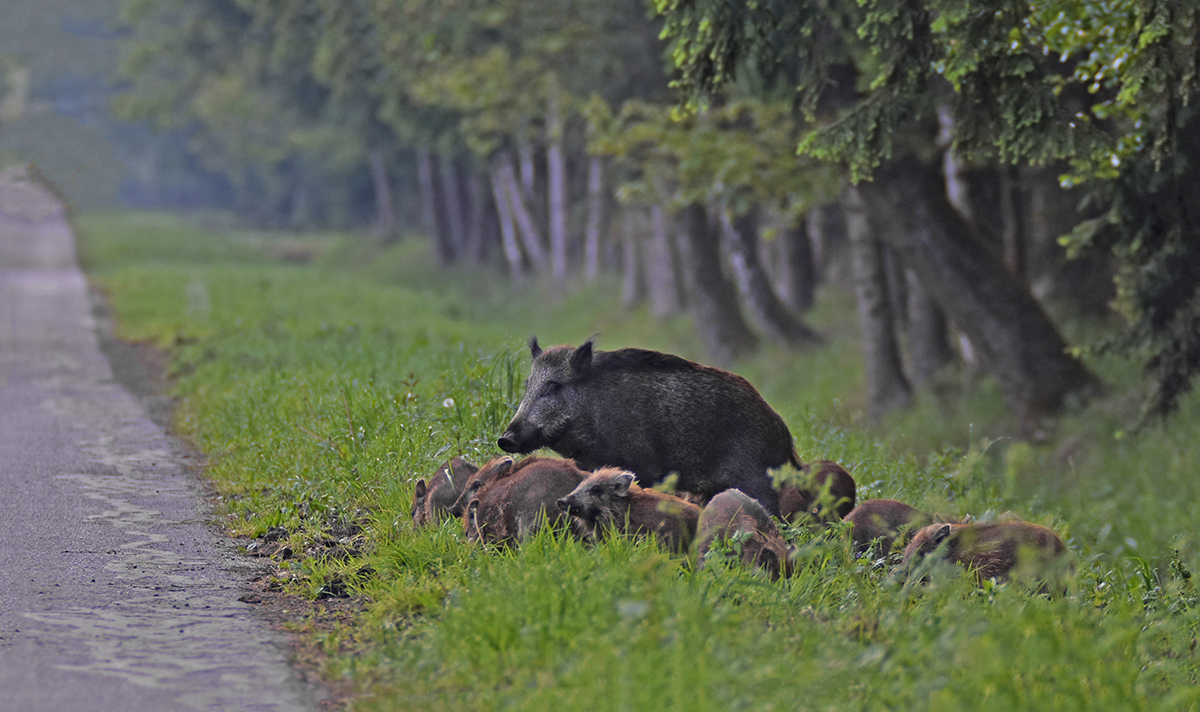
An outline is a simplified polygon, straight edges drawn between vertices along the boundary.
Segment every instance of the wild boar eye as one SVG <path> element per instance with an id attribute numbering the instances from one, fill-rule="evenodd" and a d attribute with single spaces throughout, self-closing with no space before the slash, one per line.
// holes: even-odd
<path id="1" fill-rule="evenodd" d="M 589 489 L 589 493 L 593 495 L 598 496 L 602 494 L 603 490 L 599 485 L 594 485 Z"/>
<path id="2" fill-rule="evenodd" d="M 544 389 L 544 394 L 551 395 L 555 394 L 561 390 L 561 383 L 554 381 L 550 381 L 545 384 Z"/>

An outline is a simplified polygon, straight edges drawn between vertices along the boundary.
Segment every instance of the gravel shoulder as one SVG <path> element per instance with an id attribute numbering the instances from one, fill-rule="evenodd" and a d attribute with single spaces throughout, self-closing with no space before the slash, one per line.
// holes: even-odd
<path id="1" fill-rule="evenodd" d="M 79 269 L 66 216 L 54 196 L 15 171 L 0 173 L 0 484 L 5 492 L 0 504 L 0 664 L 0 710 L 315 710 L 335 702 L 330 692 L 292 664 L 299 654 L 291 638 L 272 625 L 294 615 L 287 600 L 274 608 L 253 602 L 252 581 L 263 573 L 263 562 L 245 556 L 216 528 L 205 486 L 196 473 L 201 460 L 164 430 L 172 406 L 163 389 L 161 359 L 144 349 L 113 339 L 102 300 L 91 294 Z"/>

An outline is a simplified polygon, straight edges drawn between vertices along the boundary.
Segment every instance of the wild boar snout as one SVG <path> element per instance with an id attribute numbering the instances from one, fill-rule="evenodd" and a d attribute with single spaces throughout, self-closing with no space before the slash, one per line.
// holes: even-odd
<path id="1" fill-rule="evenodd" d="M 516 454 L 525 454 L 537 448 L 530 447 L 529 436 L 526 428 L 521 420 L 514 418 L 497 441 L 498 446 L 505 452 Z"/>
<path id="2" fill-rule="evenodd" d="M 568 496 L 569 497 L 564 497 L 557 500 L 556 504 L 559 509 L 564 512 L 569 513 L 572 502 L 572 498 Z"/>

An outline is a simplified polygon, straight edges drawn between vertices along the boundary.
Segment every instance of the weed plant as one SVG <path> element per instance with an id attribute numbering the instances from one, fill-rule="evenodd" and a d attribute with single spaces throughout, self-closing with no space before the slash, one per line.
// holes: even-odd
<path id="1" fill-rule="evenodd" d="M 76 219 L 85 268 L 113 305 L 120 337 L 166 348 L 177 405 L 174 428 L 207 455 L 225 529 L 237 537 L 281 539 L 296 555 L 280 561 L 280 576 L 293 591 L 311 597 L 355 595 L 367 603 L 356 625 L 326 636 L 328 674 L 356 680 L 363 710 L 654 710 L 1176 710 L 1200 708 L 1196 650 L 1197 487 L 1191 452 L 1200 400 L 1192 398 L 1168 425 L 1130 433 L 1125 391 L 1135 378 L 1128 364 L 1097 361 L 1114 394 L 1060 420 L 1039 443 L 1015 442 L 994 387 L 976 377 L 950 374 L 912 410 L 872 429 L 861 420 L 863 381 L 849 298 L 830 289 L 810 319 L 830 342 L 818 350 L 797 353 L 771 348 L 732 367 L 753 381 L 789 423 L 802 458 L 840 460 L 858 479 L 860 499 L 889 496 L 944 515 L 992 518 L 1007 510 L 1060 531 L 1071 551 L 1077 571 L 1066 595 L 1036 595 L 1010 584 L 976 584 L 956 568 L 915 586 L 896 574 L 882 554 L 853 558 L 843 530 L 785 530 L 796 547 L 795 574 L 776 583 L 739 566 L 734 556 L 712 556 L 703 570 L 647 541 L 609 540 L 590 547 L 548 530 L 514 550 L 466 545 L 459 521 L 413 530 L 409 510 L 415 481 L 458 453 L 479 464 L 498 453 L 494 443 L 519 401 L 528 356 L 522 342 L 535 332 L 543 344 L 577 342 L 599 331 L 603 348 L 638 345 L 705 360 L 685 318 L 662 322 L 618 307 L 617 289 L 605 281 L 562 295 L 543 283 L 512 289 L 490 272 L 438 269 L 419 242 L 379 248 L 353 236 L 283 236 L 204 230 L 175 217 L 139 214 L 89 214 Z"/>

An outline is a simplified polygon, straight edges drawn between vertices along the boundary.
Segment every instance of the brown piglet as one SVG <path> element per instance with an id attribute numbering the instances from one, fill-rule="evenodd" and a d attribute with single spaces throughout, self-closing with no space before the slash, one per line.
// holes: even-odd
<path id="1" fill-rule="evenodd" d="M 793 524 L 800 524 L 807 519 L 819 522 L 827 522 L 840 520 L 854 509 L 856 501 L 856 483 L 848 471 L 838 463 L 830 460 L 821 460 L 807 465 L 800 482 L 785 482 L 780 489 L 780 515 L 783 520 Z"/>
<path id="2" fill-rule="evenodd" d="M 851 523 L 851 537 L 854 554 L 864 554 L 874 542 L 878 542 L 877 551 L 881 554 L 887 554 L 892 551 L 898 538 L 904 543 L 918 529 L 934 521 L 932 516 L 921 510 L 901 502 L 889 499 L 877 499 L 866 501 L 858 505 L 844 517 L 844 521 Z"/>
<path id="3" fill-rule="evenodd" d="M 557 500 L 573 491 L 587 474 L 578 468 L 573 460 L 553 458 L 530 458 L 534 461 L 514 469 L 482 488 L 470 502 L 464 515 L 464 528 L 468 540 L 496 544 L 515 544 L 524 540 L 543 526 L 567 522 L 570 518 L 557 507 Z"/>
<path id="4" fill-rule="evenodd" d="M 587 477 L 571 492 L 557 501 L 557 506 L 575 519 L 583 536 L 593 539 L 609 528 L 627 534 L 653 534 L 665 548 L 675 552 L 685 552 L 691 544 L 700 514 L 698 506 L 679 497 L 638 486 L 632 473 L 618 468 L 601 468 Z"/>
<path id="5" fill-rule="evenodd" d="M 417 480 L 411 512 L 413 523 L 417 528 L 456 516 L 454 506 L 462 491 L 469 477 L 477 472 L 478 468 L 460 456 L 457 456 L 442 464 L 428 482 L 423 478 Z"/>
<path id="6" fill-rule="evenodd" d="M 696 537 L 698 567 L 702 568 L 714 543 L 722 542 L 739 548 L 741 561 L 747 565 L 761 569 L 773 579 L 790 573 L 789 551 L 775 523 L 760 503 L 736 489 L 729 489 L 717 495 L 701 510 Z"/>
<path id="7" fill-rule="evenodd" d="M 1067 567 L 1066 556 L 1067 550 L 1059 535 L 1046 527 L 1021 521 L 1001 521 L 992 523 L 964 524 L 945 523 L 928 525 L 918 530 L 904 552 L 904 567 L 911 572 L 916 569 L 919 562 L 932 556 L 942 560 L 962 564 L 972 571 L 980 582 L 990 579 L 1005 580 L 1010 578 L 1024 582 L 1044 581 L 1064 573 Z"/>

